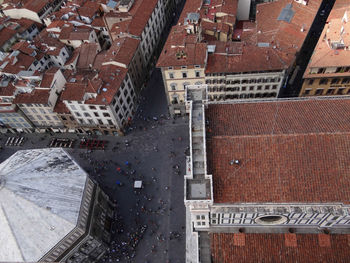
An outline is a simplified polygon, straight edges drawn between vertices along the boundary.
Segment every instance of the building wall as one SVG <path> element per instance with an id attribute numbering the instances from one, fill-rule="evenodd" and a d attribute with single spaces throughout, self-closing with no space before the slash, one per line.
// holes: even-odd
<path id="1" fill-rule="evenodd" d="M 23 113 L 18 110 L 16 111 L 13 106 L 13 105 L 9 106 L 0 106 L 0 120 L 6 127 L 7 128 L 13 129 L 20 132 L 20 131 L 31 130 L 33 127 L 31 123 Z"/>
<path id="2" fill-rule="evenodd" d="M 144 29 L 141 35 L 141 53 L 143 57 L 144 65 L 147 66 L 158 44 L 161 35 L 165 27 L 166 15 L 165 11 L 169 1 L 165 0 L 159 0 L 150 17 L 145 28 Z"/>
<path id="3" fill-rule="evenodd" d="M 285 229 L 291 228 L 298 229 L 302 229 L 307 232 L 319 231 L 319 228 L 326 228 L 334 232 L 347 230 L 350 234 L 350 219 L 349 206 L 331 203 L 327 204 L 299 204 L 244 204 L 240 205 L 226 204 L 214 204 L 206 207 L 198 205 L 194 206 L 190 206 L 191 216 L 191 220 L 196 231 L 223 231 L 227 232 L 235 228 L 243 227 L 249 229 L 254 232 L 255 230 L 264 231 L 265 228 L 269 232 L 272 228 Z M 264 221 L 265 216 L 276 216 L 277 220 L 273 221 Z"/>
<path id="4" fill-rule="evenodd" d="M 63 88 L 67 81 L 66 80 L 61 70 L 58 70 L 55 74 L 50 87 L 50 93 L 49 100 L 48 102 L 50 106 L 54 107 L 56 104 L 58 98 L 58 94 L 59 94 L 62 92 Z"/>
<path id="5" fill-rule="evenodd" d="M 313 68 L 307 69 L 309 74 L 313 76 L 309 76 L 303 79 L 303 84 L 299 96 L 305 96 L 338 95 L 346 95 L 350 94 L 350 89 L 349 91 L 350 83 L 350 66 L 344 65 L 345 66 L 333 67 L 331 66 L 319 68 Z"/>
<path id="6" fill-rule="evenodd" d="M 75 130 L 75 128 L 79 127 L 79 125 L 77 121 L 75 119 L 72 114 L 68 113 L 57 113 L 57 117 L 60 119 L 67 131 L 68 132 L 74 132 Z"/>
<path id="7" fill-rule="evenodd" d="M 107 106 L 105 105 L 98 105 L 84 104 L 83 102 L 75 101 L 64 101 L 64 102 L 74 117 L 78 122 L 82 126 L 90 126 L 92 127 L 102 125 L 109 126 L 107 125 L 114 126 L 118 126 L 116 121 L 111 114 Z"/>
<path id="8" fill-rule="evenodd" d="M 237 19 L 240 20 L 249 20 L 250 8 L 251 4 L 251 0 L 239 0 L 238 2 Z"/>
<path id="9" fill-rule="evenodd" d="M 224 100 L 228 99 L 249 98 L 277 97 L 280 89 L 283 83 L 284 77 L 284 70 L 279 72 L 266 72 L 258 73 L 236 74 L 225 74 L 221 73 L 213 74 L 206 74 L 205 82 L 208 86 L 208 100 Z"/>
<path id="10" fill-rule="evenodd" d="M 349 228 L 350 224 L 350 215 L 348 211 L 349 206 L 342 206 L 335 204 L 277 204 L 271 205 L 257 204 L 236 206 L 234 205 L 214 205 L 211 207 L 210 216 L 210 222 L 211 226 L 216 227 L 245 226 L 243 227 L 254 226 L 272 226 L 301 227 L 308 227 L 315 228 L 319 227 L 336 228 Z M 264 224 L 258 223 L 257 218 L 267 215 L 278 215 L 285 216 L 287 220 L 280 224 L 272 224 L 274 223 Z"/>
<path id="11" fill-rule="evenodd" d="M 132 118 L 134 113 L 136 110 L 136 92 L 130 77 L 129 78 L 129 74 L 127 74 L 119 90 L 116 94 L 110 106 L 110 109 L 112 113 L 117 121 L 119 125 L 119 129 L 120 129 Z"/>
<path id="12" fill-rule="evenodd" d="M 63 123 L 61 121 L 57 116 L 57 113 L 56 113 L 52 111 L 52 107 L 47 104 L 18 104 L 19 108 L 23 111 L 30 121 L 37 127 L 63 127 Z"/>
<path id="13" fill-rule="evenodd" d="M 184 107 L 185 97 L 185 87 L 188 85 L 197 85 L 205 83 L 205 78 L 204 67 L 198 65 L 190 67 L 185 66 L 178 68 L 169 67 L 167 68 L 162 68 L 163 81 L 165 86 L 169 108 L 172 114 L 183 114 L 185 109 Z"/>
<path id="14" fill-rule="evenodd" d="M 56 56 L 50 55 L 50 60 L 54 65 L 58 67 L 63 68 L 66 62 L 69 58 L 70 55 L 68 49 L 65 47 L 61 49 L 60 53 Z"/>

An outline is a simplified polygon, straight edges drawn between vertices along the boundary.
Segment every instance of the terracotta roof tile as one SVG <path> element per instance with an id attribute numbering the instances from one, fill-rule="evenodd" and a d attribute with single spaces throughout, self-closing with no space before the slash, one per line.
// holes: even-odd
<path id="1" fill-rule="evenodd" d="M 206 70 L 207 73 L 225 72 L 246 72 L 264 70 L 280 70 L 288 68 L 294 61 L 295 55 L 300 49 L 308 32 L 322 0 L 311 0 L 307 6 L 295 3 L 293 3 L 293 9 L 295 13 L 290 23 L 283 21 L 277 19 L 282 9 L 291 2 L 288 0 L 280 0 L 257 5 L 257 13 L 255 25 L 251 23 L 251 28 L 247 31 L 239 33 L 242 42 L 244 43 L 243 52 L 234 56 L 218 55 L 217 52 L 208 56 L 208 64 Z M 266 43 L 270 47 L 259 47 L 257 43 Z M 302 27 L 305 31 L 300 31 Z"/>
<path id="2" fill-rule="evenodd" d="M 57 100 L 57 102 L 55 106 L 53 111 L 60 114 L 70 114 L 70 111 L 69 110 L 61 99 L 61 94 L 60 94 Z"/>
<path id="3" fill-rule="evenodd" d="M 87 69 L 93 65 L 99 49 L 99 45 L 96 43 L 85 43 L 81 45 L 80 50 L 79 56 L 76 67 L 82 69 Z"/>
<path id="4" fill-rule="evenodd" d="M 65 84 L 65 88 L 63 91 L 61 95 L 61 99 L 63 100 L 78 101 L 83 101 L 84 96 L 86 87 L 86 84 L 82 83 L 72 83 L 68 82 Z"/>
<path id="5" fill-rule="evenodd" d="M 320 246 L 319 241 L 320 234 L 296 234 L 297 246 L 286 246 L 284 234 L 245 234 L 245 246 L 238 246 L 234 245 L 234 241 L 237 234 L 215 233 L 210 235 L 212 263 L 221 263 L 242 262 L 249 263 L 262 262 L 266 263 L 281 262 L 289 263 L 302 262 L 320 262 L 336 262 L 343 263 L 348 262 L 350 257 L 349 236 L 344 234 L 332 235 L 327 236 L 330 246 Z"/>
<path id="6" fill-rule="evenodd" d="M 330 13 L 326 24 L 320 36 L 311 58 L 309 64 L 305 70 L 304 77 L 310 78 L 317 77 L 328 77 L 325 75 L 316 76 L 316 74 L 310 74 L 310 68 L 329 67 L 340 67 L 349 65 L 350 55 L 350 50 L 340 49 L 335 50 L 330 48 L 329 44 L 327 40 L 334 40 L 340 37 L 340 31 L 343 25 L 339 24 L 341 18 L 342 18 L 349 7 L 349 1 L 345 0 L 337 0 L 334 5 Z M 345 23 L 345 32 L 342 36 L 345 43 L 350 41 L 350 30 L 349 23 Z M 349 73 L 344 74 L 349 76 Z"/>
<path id="7" fill-rule="evenodd" d="M 15 30 L 7 28 L 8 27 L 5 27 L 1 29 L 0 34 L 0 47 L 1 47 L 9 40 L 14 36 L 16 36 L 17 32 Z"/>
<path id="8" fill-rule="evenodd" d="M 46 90 L 37 89 L 33 89 L 35 90 L 31 93 L 26 93 L 18 94 L 14 100 L 13 99 L 13 103 L 18 104 L 30 104 L 34 103 L 43 104 L 48 104 L 49 94 L 50 96 L 50 90 L 44 89 Z"/>
<path id="9" fill-rule="evenodd" d="M 55 75 L 58 70 L 60 70 L 60 69 L 56 67 L 52 67 L 43 74 L 43 77 L 41 81 L 40 86 L 42 88 L 51 88 L 51 85 L 53 81 Z"/>
<path id="10" fill-rule="evenodd" d="M 140 43 L 140 40 L 128 37 L 123 37 L 125 38 L 120 38 L 115 40 L 110 48 L 104 55 L 104 62 L 116 61 L 124 64 L 127 66 L 129 65 L 134 55 L 137 50 Z"/>
<path id="11" fill-rule="evenodd" d="M 285 203 L 296 202 L 338 202 L 349 203 L 350 197 L 350 167 L 347 162 L 350 158 L 350 99 L 338 99 L 336 100 L 312 100 L 223 104 L 210 104 L 206 112 L 206 118 L 209 122 L 207 134 L 208 173 L 213 175 L 213 181 L 214 203 L 271 202 Z M 230 165 L 231 160 L 240 160 L 240 165 Z"/>
<path id="12" fill-rule="evenodd" d="M 137 9 L 137 10 L 133 16 L 133 20 L 132 18 L 129 28 L 129 33 L 134 35 L 136 36 L 140 36 L 146 25 L 158 1 L 159 0 L 146 0 L 148 1 L 143 0 L 140 4 L 140 5 Z"/>
<path id="13" fill-rule="evenodd" d="M 30 0 L 32 1 L 27 1 L 25 5 L 24 4 L 24 8 L 26 8 L 32 11 L 37 13 L 43 9 L 48 2 L 52 2 L 51 1 L 41 0 Z"/>

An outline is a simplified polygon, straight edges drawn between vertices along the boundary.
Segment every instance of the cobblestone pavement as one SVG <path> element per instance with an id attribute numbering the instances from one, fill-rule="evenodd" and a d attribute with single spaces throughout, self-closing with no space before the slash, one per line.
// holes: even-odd
<path id="1" fill-rule="evenodd" d="M 0 145 L 4 147 L 0 152 L 0 162 L 4 160 L 19 149 L 42 148 L 47 147 L 52 137 L 59 138 L 72 138 L 77 140 L 73 148 L 67 150 L 77 162 L 100 186 L 109 196 L 117 201 L 118 205 L 117 211 L 118 216 L 114 224 L 114 240 L 109 253 L 100 261 L 113 262 L 185 262 L 185 209 L 183 201 L 183 176 L 185 172 L 185 152 L 188 145 L 188 122 L 187 117 L 181 117 L 174 120 L 167 117 L 167 105 L 159 71 L 154 71 L 150 82 L 143 95 L 148 99 L 142 101 L 138 116 L 125 136 L 121 137 L 107 136 L 99 136 L 98 139 L 107 140 L 108 144 L 105 150 L 95 150 L 90 153 L 86 150 L 78 148 L 81 135 L 71 134 L 23 134 L 26 140 L 21 147 L 10 147 L 4 146 L 7 137 L 12 135 L 0 135 Z M 138 179 L 142 180 L 144 188 L 134 193 L 133 182 Z M 141 234 L 144 224 L 148 228 Z"/>

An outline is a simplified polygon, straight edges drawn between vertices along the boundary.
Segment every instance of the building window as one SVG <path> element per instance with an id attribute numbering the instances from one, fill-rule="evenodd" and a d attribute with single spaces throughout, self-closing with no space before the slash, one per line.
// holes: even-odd
<path id="1" fill-rule="evenodd" d="M 328 79 L 324 78 L 322 78 L 321 80 L 320 78 L 319 84 L 322 85 L 326 85 L 328 83 Z"/>
<path id="2" fill-rule="evenodd" d="M 315 95 L 322 95 L 323 91 L 323 89 L 317 89 L 315 93 Z"/>
<path id="3" fill-rule="evenodd" d="M 328 89 L 326 93 L 327 95 L 331 95 L 334 94 L 335 89 Z"/>
<path id="4" fill-rule="evenodd" d="M 174 78 L 174 73 L 169 73 L 169 78 L 172 79 Z"/>
<path id="5" fill-rule="evenodd" d="M 110 114 L 108 113 L 103 113 L 103 116 L 106 117 L 110 117 Z"/>
<path id="6" fill-rule="evenodd" d="M 311 91 L 310 89 L 306 89 L 304 93 L 304 95 L 309 95 Z"/>
<path id="7" fill-rule="evenodd" d="M 186 86 L 190 85 L 190 83 L 186 82 L 184 83 L 183 84 L 183 89 L 186 89 Z"/>
<path id="8" fill-rule="evenodd" d="M 344 94 L 345 88 L 339 88 L 337 94 L 339 95 L 343 95 Z"/>
<path id="9" fill-rule="evenodd" d="M 200 77 L 200 72 L 198 71 L 196 71 L 195 74 L 196 77 Z"/>
<path id="10" fill-rule="evenodd" d="M 183 78 L 187 78 L 187 72 L 182 72 L 182 76 Z"/>
<path id="11" fill-rule="evenodd" d="M 97 108 L 94 106 L 89 106 L 89 109 L 94 110 Z"/>
<path id="12" fill-rule="evenodd" d="M 308 85 L 312 85 L 314 83 L 314 79 L 309 79 L 308 81 Z"/>
<path id="13" fill-rule="evenodd" d="M 337 78 L 335 78 L 331 80 L 331 84 L 337 84 L 339 81 L 339 79 Z"/>
<path id="14" fill-rule="evenodd" d="M 319 68 L 317 73 L 320 74 L 324 73 L 326 69 L 324 68 Z"/>
<path id="15" fill-rule="evenodd" d="M 85 112 L 84 111 L 84 116 L 87 117 L 91 117 L 89 113 Z"/>
<path id="16" fill-rule="evenodd" d="M 107 120 L 109 125 L 114 125 L 112 121 L 109 119 Z"/>
<path id="17" fill-rule="evenodd" d="M 341 83 L 344 84 L 346 84 L 350 82 L 350 78 L 343 78 Z"/>
<path id="18" fill-rule="evenodd" d="M 176 84 L 174 83 L 173 82 L 170 86 L 172 91 L 175 91 L 176 89 Z"/>

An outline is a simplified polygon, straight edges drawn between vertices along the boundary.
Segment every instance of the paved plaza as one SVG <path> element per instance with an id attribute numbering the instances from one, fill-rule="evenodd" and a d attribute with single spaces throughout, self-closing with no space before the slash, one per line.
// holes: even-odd
<path id="1" fill-rule="evenodd" d="M 75 139 L 75 143 L 72 148 L 65 148 L 77 162 L 100 186 L 118 204 L 116 220 L 113 224 L 114 240 L 108 254 L 100 262 L 185 262 L 185 209 L 183 201 L 183 176 L 185 172 L 185 153 L 188 146 L 188 117 L 169 118 L 164 91 L 161 82 L 160 72 L 155 70 L 147 88 L 144 92 L 142 101 L 138 114 L 124 137 L 100 136 L 96 139 L 109 141 L 105 150 L 95 150 L 79 149 L 79 142 L 83 135 L 69 134 L 20 134 L 26 138 L 22 146 L 5 146 L 6 139 L 14 134 L 0 135 L 0 144 L 3 148 L 0 152 L 0 158 L 1 162 L 19 149 L 42 148 L 47 147 L 53 137 Z M 143 188 L 138 190 L 133 188 L 135 180 L 142 180 Z"/>

